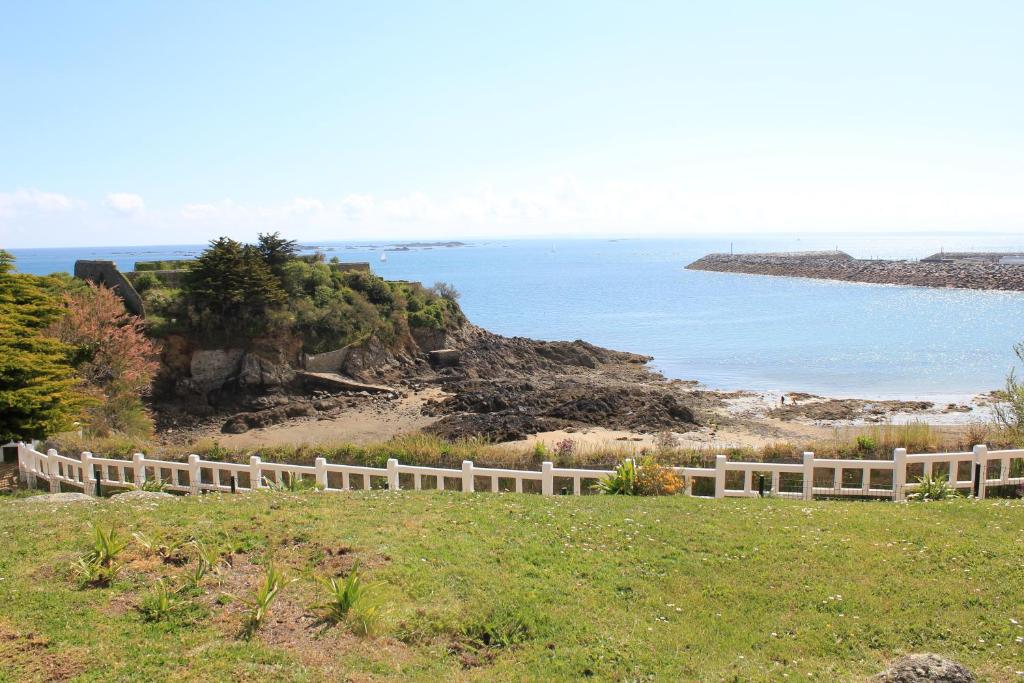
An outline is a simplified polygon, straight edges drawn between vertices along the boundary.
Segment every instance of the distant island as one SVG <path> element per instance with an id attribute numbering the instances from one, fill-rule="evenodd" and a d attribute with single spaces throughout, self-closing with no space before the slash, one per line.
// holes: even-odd
<path id="1" fill-rule="evenodd" d="M 854 282 L 948 288 L 1015 291 L 1024 291 L 1024 253 L 1004 252 L 940 252 L 917 261 L 905 260 L 857 259 L 842 251 L 810 251 L 804 252 L 729 254 L 720 253 L 708 254 L 685 267 L 691 270 L 797 277 Z"/>

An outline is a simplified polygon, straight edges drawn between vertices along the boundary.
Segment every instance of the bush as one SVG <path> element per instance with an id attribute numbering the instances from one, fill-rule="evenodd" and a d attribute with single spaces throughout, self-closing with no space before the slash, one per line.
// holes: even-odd
<path id="1" fill-rule="evenodd" d="M 959 498 L 963 496 L 958 490 L 950 485 L 946 475 L 934 475 L 921 477 L 917 479 L 917 486 L 912 492 L 907 495 L 908 500 L 924 502 Z"/>
<path id="2" fill-rule="evenodd" d="M 135 278 L 133 285 L 136 291 L 141 295 L 153 289 L 161 287 L 161 283 L 157 276 L 150 272 L 144 272 Z"/>
<path id="3" fill-rule="evenodd" d="M 613 495 L 630 495 L 651 496 L 676 494 L 683 488 L 684 482 L 671 468 L 660 465 L 652 457 L 645 457 L 638 463 L 628 459 L 619 465 L 614 472 L 598 482 L 594 487 L 602 493 Z"/>
<path id="4" fill-rule="evenodd" d="M 604 494 L 613 495 L 637 495 L 637 469 L 633 460 L 627 459 L 616 467 L 613 473 L 598 481 L 594 488 Z"/>
<path id="5" fill-rule="evenodd" d="M 645 458 L 637 469 L 636 488 L 636 494 L 646 496 L 674 495 L 683 489 L 684 482 L 671 468 L 660 465 L 651 458 Z"/>

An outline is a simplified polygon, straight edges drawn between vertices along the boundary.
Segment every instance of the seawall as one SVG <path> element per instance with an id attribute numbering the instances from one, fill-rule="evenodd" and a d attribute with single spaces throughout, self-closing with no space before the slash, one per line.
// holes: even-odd
<path id="1" fill-rule="evenodd" d="M 724 254 L 709 254 L 685 267 L 691 270 L 797 277 L 855 282 L 946 288 L 1017 291 L 1024 291 L 1024 265 L 961 260 L 946 262 L 856 259 L 842 252 L 803 252 L 798 253 Z"/>

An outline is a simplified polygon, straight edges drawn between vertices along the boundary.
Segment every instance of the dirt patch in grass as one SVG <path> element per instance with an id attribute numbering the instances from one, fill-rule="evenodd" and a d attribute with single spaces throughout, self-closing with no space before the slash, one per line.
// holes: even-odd
<path id="1" fill-rule="evenodd" d="M 46 638 L 34 633 L 21 633 L 0 621 L 0 671 L 9 671 L 12 675 L 12 680 L 57 681 L 71 680 L 85 670 L 83 651 L 79 648 L 70 648 L 58 649 Z"/>
<path id="2" fill-rule="evenodd" d="M 347 628 L 324 623 L 314 607 L 322 598 L 314 584 L 306 579 L 287 584 L 273 602 L 263 623 L 252 637 L 259 640 L 262 644 L 289 652 L 305 665 L 319 667 L 325 672 L 330 672 L 338 655 L 354 650 L 361 650 L 362 654 L 397 667 L 415 657 L 412 648 L 392 638 L 361 638 L 351 633 Z M 245 553 L 237 553 L 228 557 L 219 577 L 220 585 L 201 598 L 216 612 L 213 621 L 227 637 L 241 638 L 248 608 L 246 602 L 264 579 L 266 570 L 264 565 Z M 317 543 L 302 541 L 295 543 L 289 542 L 275 553 L 275 564 L 284 570 L 289 579 L 299 578 L 298 568 L 312 568 L 315 575 L 326 576 L 349 571 L 359 555 L 347 546 L 328 548 Z M 377 565 L 384 561 L 377 557 Z"/>

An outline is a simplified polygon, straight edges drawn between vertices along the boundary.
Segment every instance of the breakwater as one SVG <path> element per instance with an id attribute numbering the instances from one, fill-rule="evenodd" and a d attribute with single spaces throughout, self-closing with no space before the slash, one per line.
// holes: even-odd
<path id="1" fill-rule="evenodd" d="M 687 269 L 696 270 L 795 277 L 881 284 L 906 285 L 928 287 L 991 290 L 1024 291 L 1024 265 L 1017 263 L 1003 263 L 991 258 L 975 258 L 968 254 L 957 254 L 955 258 L 940 259 L 933 256 L 923 261 L 856 259 L 843 252 L 825 252 L 752 253 L 748 254 L 709 254 L 688 265 Z"/>

